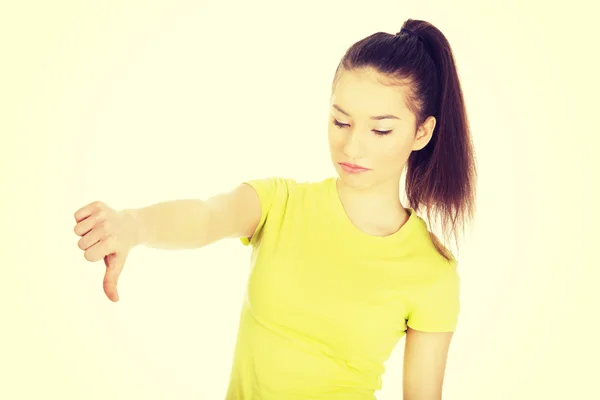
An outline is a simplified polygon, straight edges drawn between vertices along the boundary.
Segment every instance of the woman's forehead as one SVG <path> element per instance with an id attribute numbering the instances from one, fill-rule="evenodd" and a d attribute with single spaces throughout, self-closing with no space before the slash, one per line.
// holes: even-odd
<path id="1" fill-rule="evenodd" d="M 406 88 L 402 85 L 397 85 L 391 86 L 382 83 L 381 75 L 371 72 L 352 72 L 344 71 L 339 76 L 335 86 L 333 87 L 330 105 L 339 111 L 340 108 L 350 115 L 356 114 L 373 116 L 374 115 L 392 114 L 397 115 L 404 111 L 409 112 L 405 103 L 405 96 Z"/>

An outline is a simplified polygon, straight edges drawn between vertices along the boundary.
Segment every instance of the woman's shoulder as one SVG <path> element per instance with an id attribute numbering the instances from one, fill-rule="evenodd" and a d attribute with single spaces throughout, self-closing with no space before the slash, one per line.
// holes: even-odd
<path id="1" fill-rule="evenodd" d="M 431 231 L 427 231 L 429 235 L 431 246 L 433 246 L 438 254 L 444 258 L 444 261 L 450 262 L 452 264 L 456 264 L 456 260 L 453 254 L 441 241 L 436 234 Z"/>
<path id="2" fill-rule="evenodd" d="M 423 265 L 432 272 L 449 269 L 455 269 L 457 265 L 457 260 L 452 252 L 438 237 L 433 231 L 429 229 L 425 221 L 419 218 L 419 229 L 415 229 L 413 233 L 411 242 L 412 250 L 412 254 L 418 259 L 423 260 Z"/>

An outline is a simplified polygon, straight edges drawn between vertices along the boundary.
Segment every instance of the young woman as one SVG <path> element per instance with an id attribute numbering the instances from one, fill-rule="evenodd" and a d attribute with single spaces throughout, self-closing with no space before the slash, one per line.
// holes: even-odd
<path id="1" fill-rule="evenodd" d="M 429 230 L 417 211 L 422 204 L 430 215 L 436 210 L 442 220 L 445 234 L 458 233 L 458 224 L 473 216 L 476 171 L 463 98 L 451 49 L 443 33 L 427 22 L 408 19 L 398 34 L 376 33 L 352 45 L 341 60 L 333 79 L 328 136 L 332 161 L 338 176 L 315 182 L 298 182 L 290 178 L 274 177 L 245 182 L 230 191 L 205 200 L 192 199 L 163 202 L 143 208 L 117 211 L 98 201 L 77 210 L 75 231 L 81 238 L 78 245 L 89 262 L 104 259 L 107 268 L 104 283 L 105 295 L 118 302 L 117 281 L 130 250 L 140 244 L 157 248 L 198 248 L 225 238 L 240 238 L 243 244 L 252 246 L 252 268 L 242 309 L 230 383 L 226 396 L 227 400 L 372 399 L 381 386 L 384 365 L 399 339 L 406 334 L 403 384 L 404 400 L 440 400 L 448 352 L 459 314 L 459 279 L 456 259 Z M 408 205 L 402 206 L 399 195 L 401 177 L 405 168 Z"/>

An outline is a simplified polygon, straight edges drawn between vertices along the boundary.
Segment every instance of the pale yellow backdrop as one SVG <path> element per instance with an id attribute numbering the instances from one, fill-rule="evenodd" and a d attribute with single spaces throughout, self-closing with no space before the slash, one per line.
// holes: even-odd
<path id="1" fill-rule="evenodd" d="M 461 243 L 462 313 L 448 362 L 444 400 L 599 399 L 598 290 L 599 164 L 597 22 L 592 1 L 293 1 L 62 1 L 3 1 L 0 7 L 1 258 L 0 315 L 0 398 L 8 400 L 223 399 L 227 383 L 242 296 L 248 272 L 249 250 L 233 239 L 196 251 L 161 251 L 141 248 L 133 252 L 119 282 L 120 302 L 111 304 L 102 291 L 103 263 L 88 263 L 75 243 L 73 212 L 93 200 L 102 200 L 116 208 L 136 207 L 167 199 L 207 196 L 232 187 L 244 179 L 278 175 L 314 180 L 334 173 L 327 155 L 326 130 L 330 83 L 339 58 L 352 42 L 377 31 L 397 32 L 407 17 L 429 20 L 441 29 L 453 45 L 464 90 L 478 158 L 479 175 L 477 220 Z M 402 341 L 388 364 L 379 400 L 401 399 Z"/>

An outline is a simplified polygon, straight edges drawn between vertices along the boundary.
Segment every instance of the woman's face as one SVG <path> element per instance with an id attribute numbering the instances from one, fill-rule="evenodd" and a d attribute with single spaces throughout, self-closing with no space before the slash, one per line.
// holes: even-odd
<path id="1" fill-rule="evenodd" d="M 332 161 L 341 180 L 346 184 L 357 189 L 365 189 L 376 185 L 392 183 L 397 185 L 405 165 L 411 152 L 423 148 L 429 140 L 435 124 L 433 117 L 429 118 L 415 135 L 416 116 L 408 109 L 404 100 L 407 89 L 403 86 L 387 86 L 377 82 L 382 76 L 372 69 L 364 69 L 359 71 L 348 71 L 342 70 L 332 91 L 328 130 L 328 137 Z M 344 163 L 354 164 L 366 169 L 357 171 L 342 165 Z"/>

